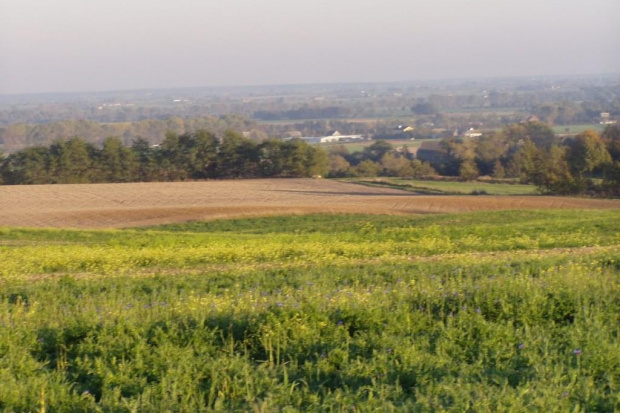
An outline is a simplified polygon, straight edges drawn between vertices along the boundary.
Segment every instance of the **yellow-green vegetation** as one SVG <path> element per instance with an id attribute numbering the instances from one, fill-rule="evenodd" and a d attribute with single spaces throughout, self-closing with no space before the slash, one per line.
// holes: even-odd
<path id="1" fill-rule="evenodd" d="M 512 195 L 531 195 L 539 193 L 534 185 L 528 185 L 513 183 L 494 183 L 478 181 L 469 181 L 465 182 L 415 179 L 403 178 L 382 177 L 373 179 L 363 178 L 354 178 L 342 179 L 343 181 L 357 183 L 370 186 L 382 186 L 410 191 L 425 194 L 436 194 L 461 195 L 465 194 Z"/>
<path id="2" fill-rule="evenodd" d="M 0 240 L 0 411 L 391 411 L 612 411 L 620 408 L 620 324 L 620 211 L 514 211 L 432 216 L 315 215 L 190 223 L 143 229 L 101 231 L 1 229 Z"/>

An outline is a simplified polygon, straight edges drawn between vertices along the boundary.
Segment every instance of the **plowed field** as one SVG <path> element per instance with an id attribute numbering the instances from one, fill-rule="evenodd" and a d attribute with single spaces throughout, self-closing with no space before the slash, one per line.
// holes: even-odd
<path id="1" fill-rule="evenodd" d="M 298 214 L 322 212 L 389 214 L 451 213 L 484 210 L 563 208 L 598 209 L 620 208 L 620 201 L 557 197 L 529 196 L 426 196 L 385 188 L 373 188 L 327 180 L 305 179 L 268 179 L 262 180 L 213 181 L 205 182 L 62 185 L 26 186 L 0 186 L 0 226 L 86 228 L 117 228 L 209 219 L 282 214 Z"/>

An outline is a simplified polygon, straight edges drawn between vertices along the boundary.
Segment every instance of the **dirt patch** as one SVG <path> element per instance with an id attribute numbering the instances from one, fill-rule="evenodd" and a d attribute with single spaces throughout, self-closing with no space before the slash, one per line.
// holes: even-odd
<path id="1" fill-rule="evenodd" d="M 20 186 L 0 186 L 0 226 L 75 228 L 117 228 L 199 220 L 284 214 L 331 213 L 407 214 L 466 212 L 486 210 L 563 208 L 590 209 L 609 209 L 620 208 L 620 201 L 557 197 L 529 196 L 422 196 L 394 189 L 369 187 L 327 180 L 307 179 L 267 179 L 261 180 L 212 181 L 202 182 L 60 185 Z"/>

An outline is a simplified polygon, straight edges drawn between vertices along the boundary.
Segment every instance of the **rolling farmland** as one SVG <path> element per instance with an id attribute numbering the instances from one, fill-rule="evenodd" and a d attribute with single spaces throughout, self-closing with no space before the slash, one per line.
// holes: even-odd
<path id="1" fill-rule="evenodd" d="M 609 411 L 620 408 L 620 349 L 617 316 L 620 311 L 620 214 L 617 201 L 527 196 L 423 196 L 396 190 L 309 179 L 197 182 L 166 184 L 74 185 L 0 187 L 0 410 L 7 411 L 378 411 Z"/>
<path id="2" fill-rule="evenodd" d="M 460 196 L 426 196 L 394 189 L 369 187 L 321 179 L 263 179 L 259 180 L 242 180 L 195 182 L 21 186 L 0 186 L 0 226 L 75 228 L 120 228 L 196 220 L 290 214 L 320 213 L 415 214 L 471 212 L 481 210 L 566 208 L 591 209 L 620 209 L 620 201 L 579 198 L 531 196 L 486 196 L 482 197 Z"/>

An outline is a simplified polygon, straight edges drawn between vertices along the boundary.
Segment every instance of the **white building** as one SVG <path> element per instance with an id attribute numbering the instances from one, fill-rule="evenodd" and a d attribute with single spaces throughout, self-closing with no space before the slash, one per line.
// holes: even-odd
<path id="1" fill-rule="evenodd" d="M 338 132 L 339 131 L 335 131 L 325 136 L 319 137 L 301 137 L 301 139 L 309 143 L 324 143 L 345 142 L 363 140 L 365 138 L 361 135 L 343 135 Z"/>

